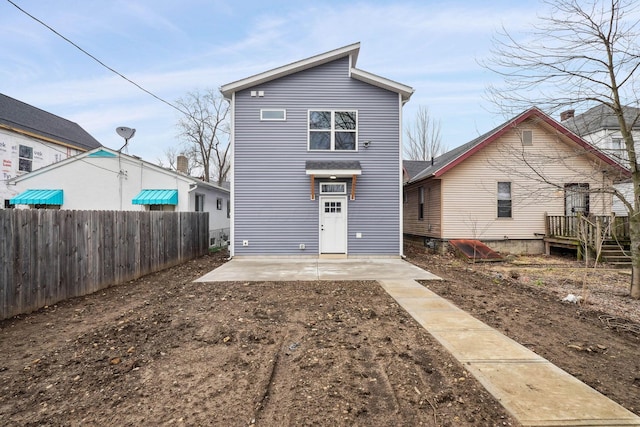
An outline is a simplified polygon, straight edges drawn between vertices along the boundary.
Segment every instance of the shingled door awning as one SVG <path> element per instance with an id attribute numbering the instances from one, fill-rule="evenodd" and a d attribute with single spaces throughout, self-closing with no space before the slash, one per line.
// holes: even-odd
<path id="1" fill-rule="evenodd" d="M 311 200 L 315 200 L 315 178 L 329 178 L 331 179 L 352 177 L 351 196 L 351 200 L 355 200 L 356 184 L 357 176 L 362 175 L 362 169 L 359 161 L 306 161 L 306 174 L 310 176 Z"/>
<path id="2" fill-rule="evenodd" d="M 63 190 L 58 189 L 54 190 L 46 189 L 30 189 L 10 199 L 10 203 L 16 205 L 63 205 Z"/>

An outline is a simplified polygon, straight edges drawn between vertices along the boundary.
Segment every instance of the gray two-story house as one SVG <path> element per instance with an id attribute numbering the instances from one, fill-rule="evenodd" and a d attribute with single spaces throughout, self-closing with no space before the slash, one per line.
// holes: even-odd
<path id="1" fill-rule="evenodd" d="M 413 88 L 356 68 L 360 44 L 356 43 L 224 85 L 220 91 L 231 102 L 232 120 L 232 171 L 231 256 L 398 256 L 402 254 L 402 168 L 401 164 L 402 108 L 412 95 Z"/>

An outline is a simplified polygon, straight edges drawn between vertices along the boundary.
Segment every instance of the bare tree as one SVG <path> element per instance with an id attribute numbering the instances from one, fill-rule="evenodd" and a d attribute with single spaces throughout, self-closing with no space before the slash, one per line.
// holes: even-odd
<path id="1" fill-rule="evenodd" d="M 404 151 L 404 157 L 408 160 L 421 160 L 426 161 L 443 153 L 445 148 L 442 143 L 441 132 L 441 122 L 431 117 L 428 107 L 419 105 L 414 121 L 406 128 L 406 143 Z"/>
<path id="2" fill-rule="evenodd" d="M 505 29 L 495 38 L 492 57 L 482 65 L 504 77 L 504 85 L 490 87 L 488 92 L 497 106 L 508 115 L 513 115 L 512 107 L 520 111 L 532 105 L 536 105 L 551 114 L 569 108 L 586 108 L 600 105 L 617 119 L 624 144 L 626 167 L 630 168 L 634 189 L 633 199 L 627 198 L 612 186 L 598 189 L 619 198 L 629 212 L 632 264 L 631 297 L 640 299 L 640 171 L 632 129 L 639 119 L 637 114 L 633 117 L 624 116 L 625 107 L 638 107 L 640 54 L 638 39 L 639 20 L 637 2 L 630 0 L 548 0 L 543 3 L 549 8 L 525 38 L 519 39 Z M 536 169 L 537 174 L 542 177 L 542 173 Z"/>
<path id="3" fill-rule="evenodd" d="M 216 183 L 220 184 L 227 179 L 230 168 L 230 162 L 229 125 L 228 121 L 229 105 L 217 91 L 210 90 L 191 92 L 175 102 L 185 114 L 178 122 L 179 134 L 186 147 L 185 153 L 194 161 L 196 166 L 202 169 L 204 181 L 209 182 L 213 171 Z"/>

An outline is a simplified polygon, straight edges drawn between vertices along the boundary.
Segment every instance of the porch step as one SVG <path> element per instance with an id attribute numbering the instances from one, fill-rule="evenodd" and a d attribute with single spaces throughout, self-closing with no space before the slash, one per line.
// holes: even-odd
<path id="1" fill-rule="evenodd" d="M 628 256 L 629 249 L 626 245 L 622 246 L 622 247 L 616 243 L 606 243 L 602 245 L 601 256 L 601 260 L 605 262 L 615 268 L 629 268 L 631 265 L 631 259 L 629 255 Z"/>

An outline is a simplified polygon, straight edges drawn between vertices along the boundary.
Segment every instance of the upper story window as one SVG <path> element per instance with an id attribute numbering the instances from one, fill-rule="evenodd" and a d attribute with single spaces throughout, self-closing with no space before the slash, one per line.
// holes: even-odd
<path id="1" fill-rule="evenodd" d="M 286 121 L 286 109 L 260 109 L 260 119 L 263 121 Z"/>
<path id="2" fill-rule="evenodd" d="M 23 145 L 19 145 L 19 171 L 26 172 L 32 172 L 33 154 L 33 148 L 28 146 Z"/>
<path id="3" fill-rule="evenodd" d="M 355 151 L 357 138 L 357 111 L 327 111 L 311 110 L 309 113 L 309 150 L 328 150 L 333 151 L 344 150 Z"/>

